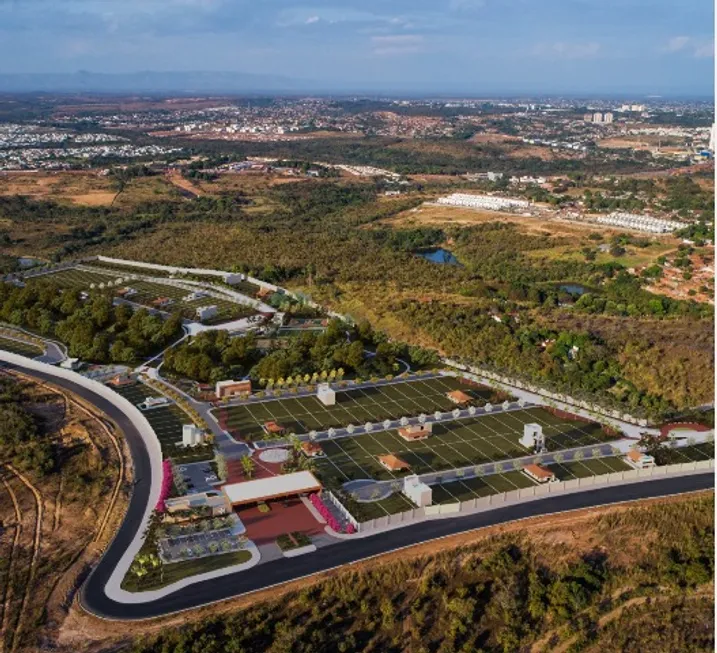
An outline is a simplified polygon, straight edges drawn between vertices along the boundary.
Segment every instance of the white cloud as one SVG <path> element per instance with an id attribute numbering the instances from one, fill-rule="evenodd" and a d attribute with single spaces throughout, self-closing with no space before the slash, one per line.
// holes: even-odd
<path id="1" fill-rule="evenodd" d="M 591 58 L 597 56 L 601 49 L 600 44 L 595 42 L 577 43 L 557 42 L 547 43 L 538 44 L 534 49 L 533 53 L 538 56 L 566 59 L 574 59 Z"/>
<path id="2" fill-rule="evenodd" d="M 397 35 L 375 36 L 371 37 L 371 41 L 373 48 L 373 54 L 380 56 L 390 56 L 416 53 L 422 51 L 423 37 L 419 35 L 403 34 L 405 35 Z"/>
<path id="3" fill-rule="evenodd" d="M 697 46 L 694 51 L 694 56 L 697 58 L 713 58 L 715 54 L 715 45 L 713 40 L 711 42 Z"/>
<path id="4" fill-rule="evenodd" d="M 691 38 L 687 36 L 676 36 L 671 38 L 670 38 L 665 49 L 669 52 L 678 52 L 684 49 L 690 42 Z"/>
<path id="5" fill-rule="evenodd" d="M 305 21 L 305 24 L 312 24 L 316 23 L 320 20 L 319 16 L 316 15 L 308 17 Z"/>

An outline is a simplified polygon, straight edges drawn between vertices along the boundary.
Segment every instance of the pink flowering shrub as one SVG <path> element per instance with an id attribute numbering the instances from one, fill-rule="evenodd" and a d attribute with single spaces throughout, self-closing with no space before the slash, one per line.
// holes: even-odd
<path id="1" fill-rule="evenodd" d="M 341 526 L 317 493 L 312 493 L 309 498 L 312 504 L 323 518 L 324 518 L 329 527 L 336 532 L 341 532 Z M 355 533 L 356 529 L 350 522 L 345 530 L 346 533 L 351 534 Z"/>
<path id="2" fill-rule="evenodd" d="M 160 513 L 164 513 L 165 509 L 165 501 L 169 496 L 172 488 L 173 480 L 173 475 L 172 464 L 170 460 L 165 459 L 162 464 L 162 481 L 159 498 L 155 507 L 156 512 Z"/>

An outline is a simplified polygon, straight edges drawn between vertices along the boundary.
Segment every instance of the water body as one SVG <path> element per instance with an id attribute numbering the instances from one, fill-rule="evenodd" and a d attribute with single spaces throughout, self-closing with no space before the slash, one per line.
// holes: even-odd
<path id="1" fill-rule="evenodd" d="M 564 284 L 559 286 L 559 289 L 574 295 L 583 295 L 590 290 L 583 285 L 570 283 L 571 284 Z"/>
<path id="2" fill-rule="evenodd" d="M 428 249 L 417 252 L 417 255 L 433 263 L 444 265 L 461 265 L 457 258 L 453 254 L 451 251 L 441 248 L 431 248 L 433 249 Z"/>

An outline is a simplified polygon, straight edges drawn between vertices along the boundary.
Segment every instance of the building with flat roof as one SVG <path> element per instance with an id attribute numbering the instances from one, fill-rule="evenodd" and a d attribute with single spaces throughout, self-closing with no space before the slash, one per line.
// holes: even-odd
<path id="1" fill-rule="evenodd" d="M 193 446 L 204 443 L 205 435 L 201 428 L 200 428 L 194 424 L 184 424 L 182 427 L 182 442 L 183 446 Z"/>
<path id="2" fill-rule="evenodd" d="M 404 479 L 403 492 L 411 501 L 419 507 L 424 507 L 432 504 L 432 488 L 421 481 L 415 474 Z"/>
<path id="3" fill-rule="evenodd" d="M 216 305 L 207 305 L 207 306 L 196 307 L 196 317 L 201 321 L 207 320 L 217 316 L 218 314 L 218 309 Z"/>
<path id="4" fill-rule="evenodd" d="M 624 459 L 627 464 L 636 469 L 647 469 L 655 466 L 655 461 L 654 457 L 645 453 L 635 450 L 631 450 L 626 455 Z"/>
<path id="5" fill-rule="evenodd" d="M 318 385 L 317 392 L 317 397 L 322 404 L 326 406 L 332 406 L 336 404 L 336 392 L 331 388 L 330 384 L 326 383 L 322 383 Z"/>
<path id="6" fill-rule="evenodd" d="M 220 381 L 215 384 L 215 395 L 219 399 L 250 393 L 252 389 L 251 380 L 243 380 L 239 381 L 231 380 L 223 380 L 225 381 Z"/>
<path id="7" fill-rule="evenodd" d="M 536 464 L 528 464 L 523 468 L 523 472 L 531 479 L 541 484 L 558 481 L 555 474 L 549 470 Z"/>
<path id="8" fill-rule="evenodd" d="M 212 516 L 227 515 L 230 511 L 231 507 L 227 500 L 226 495 L 216 492 L 202 492 L 164 500 L 166 509 L 169 514 L 201 508 L 208 508 Z"/>
<path id="9" fill-rule="evenodd" d="M 378 457 L 378 461 L 383 467 L 392 472 L 410 470 L 410 465 L 393 454 L 386 454 Z"/>
<path id="10" fill-rule="evenodd" d="M 414 441 L 426 439 L 432 434 L 432 423 L 427 423 L 425 424 L 418 424 L 405 426 L 398 429 L 398 435 L 403 439 L 407 441 Z"/>
<path id="11" fill-rule="evenodd" d="M 247 505 L 270 500 L 322 491 L 322 485 L 310 471 L 299 471 L 292 473 L 225 485 L 221 489 L 231 506 Z"/>

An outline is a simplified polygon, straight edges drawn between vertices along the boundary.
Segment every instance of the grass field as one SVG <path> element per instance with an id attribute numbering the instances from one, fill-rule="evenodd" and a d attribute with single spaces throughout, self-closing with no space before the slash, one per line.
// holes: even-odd
<path id="1" fill-rule="evenodd" d="M 553 451 L 595 444 L 608 440 L 598 424 L 570 421 L 555 416 L 540 407 L 490 415 L 434 425 L 432 435 L 423 441 L 405 442 L 394 430 L 321 442 L 326 457 L 317 461 L 317 471 L 324 482 L 330 486 L 356 479 L 390 480 L 407 474 L 389 472 L 376 460 L 379 455 L 393 453 L 411 466 L 411 473 L 420 474 L 525 456 L 527 452 L 518 442 L 525 423 L 538 423 L 543 426 L 548 450 Z"/>
<path id="2" fill-rule="evenodd" d="M 289 432 L 300 433 L 350 425 L 361 425 L 369 421 L 375 423 L 385 420 L 423 413 L 429 414 L 438 410 L 447 411 L 456 407 L 446 396 L 447 392 L 459 388 L 474 397 L 477 404 L 484 404 L 492 391 L 488 388 L 480 388 L 468 385 L 453 377 L 442 377 L 430 379 L 398 383 L 382 386 L 336 392 L 337 402 L 335 406 L 325 407 L 315 396 L 281 399 L 220 409 L 215 412 L 218 418 L 226 417 L 226 427 L 237 437 L 250 441 L 266 438 L 261 426 L 268 421 L 275 421 Z"/>
<path id="3" fill-rule="evenodd" d="M 191 423 L 190 417 L 175 405 L 171 405 L 151 409 L 143 412 L 148 421 L 157 435 L 162 449 L 163 457 L 170 458 L 176 463 L 196 462 L 213 458 L 213 449 L 212 445 L 197 446 L 190 449 L 186 449 L 176 443 L 182 441 L 182 424 Z M 141 383 L 113 389 L 126 398 L 135 405 L 142 402 L 147 397 L 160 395 Z"/>
<path id="4" fill-rule="evenodd" d="M 33 358 L 42 355 L 43 350 L 32 344 L 8 338 L 0 337 L 0 348 L 9 352 Z"/>
<path id="5" fill-rule="evenodd" d="M 110 273 L 92 272 L 71 268 L 54 272 L 45 274 L 30 280 L 47 280 L 52 281 L 63 287 L 78 289 L 89 290 L 91 283 L 101 283 L 113 282 L 121 275 Z"/>
<path id="6" fill-rule="evenodd" d="M 191 291 L 159 283 L 138 280 L 130 282 L 129 286 L 139 292 L 128 299 L 133 302 L 150 306 L 152 301 L 159 297 L 168 297 L 174 301 L 170 306 L 161 310 L 172 312 L 179 309 L 186 318 L 195 320 L 197 307 L 212 305 L 217 306 L 218 316 L 206 322 L 210 323 L 243 318 L 255 314 L 255 310 L 248 306 L 227 300 L 209 296 L 185 302 L 183 298 L 191 293 Z"/>

